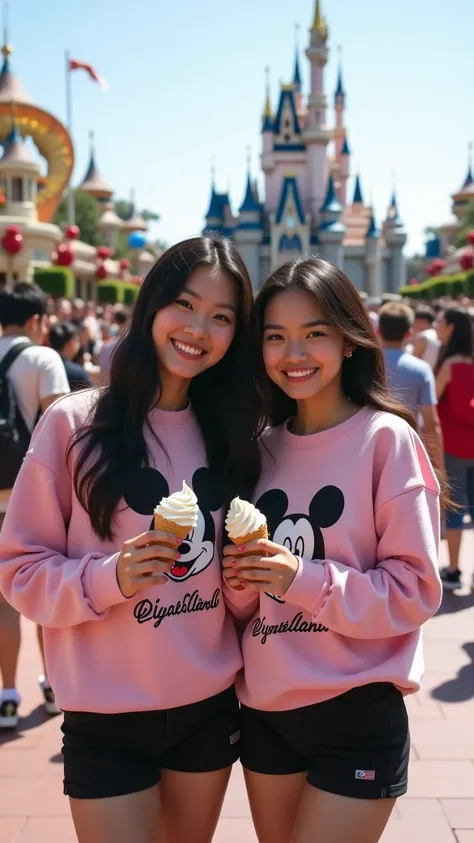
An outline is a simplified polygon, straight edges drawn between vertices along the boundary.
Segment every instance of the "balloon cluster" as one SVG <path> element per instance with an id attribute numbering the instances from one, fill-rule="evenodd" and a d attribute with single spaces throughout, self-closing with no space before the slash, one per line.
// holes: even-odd
<path id="1" fill-rule="evenodd" d="M 460 258 L 459 261 L 461 268 L 466 271 L 473 268 L 474 264 L 474 253 L 473 249 L 466 248 Z"/>
<path id="2" fill-rule="evenodd" d="M 429 276 L 434 277 L 441 274 L 444 269 L 446 265 L 446 262 L 440 258 L 435 258 L 430 264 L 426 266 L 425 271 Z"/>
<path id="3" fill-rule="evenodd" d="M 19 227 L 12 224 L 11 226 L 7 227 L 1 241 L 3 249 L 12 257 L 20 252 L 23 246 L 23 236 Z"/>

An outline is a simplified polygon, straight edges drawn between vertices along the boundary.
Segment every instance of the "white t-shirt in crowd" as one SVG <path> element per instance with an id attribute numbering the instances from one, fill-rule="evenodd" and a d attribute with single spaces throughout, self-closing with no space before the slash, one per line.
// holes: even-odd
<path id="1" fill-rule="evenodd" d="M 426 349 L 422 359 L 428 363 L 433 370 L 436 365 L 439 353 L 440 343 L 436 330 L 433 328 L 429 328 L 417 334 L 417 338 L 423 338 L 426 342 Z"/>
<path id="2" fill-rule="evenodd" d="M 27 427 L 32 432 L 38 416 L 42 400 L 53 395 L 60 395 L 71 392 L 62 359 L 56 351 L 48 347 L 33 345 L 22 352 L 16 359 L 8 370 L 7 376 L 12 385 L 19 409 Z M 28 340 L 27 336 L 0 336 L 0 362 L 13 345 Z"/>

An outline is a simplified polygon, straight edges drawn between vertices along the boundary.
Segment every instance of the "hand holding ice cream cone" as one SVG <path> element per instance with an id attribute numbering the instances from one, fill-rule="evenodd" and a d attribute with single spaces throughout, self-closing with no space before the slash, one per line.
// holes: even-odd
<path id="1" fill-rule="evenodd" d="M 225 580 L 230 587 L 236 590 L 248 589 L 252 591 L 265 592 L 281 596 L 285 594 L 297 574 L 300 560 L 288 549 L 269 540 L 266 518 L 255 506 L 236 497 L 231 503 L 226 520 L 226 530 L 233 544 L 224 548 L 223 568 Z"/>

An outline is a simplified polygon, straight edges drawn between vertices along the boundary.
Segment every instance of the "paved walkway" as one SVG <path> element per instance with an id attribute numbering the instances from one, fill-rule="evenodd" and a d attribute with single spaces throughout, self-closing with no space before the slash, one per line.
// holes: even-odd
<path id="1" fill-rule="evenodd" d="M 393 817 L 383 837 L 384 843 L 474 843 L 474 594 L 467 590 L 463 594 L 446 596 L 439 614 L 427 625 L 425 638 L 427 668 L 422 693 L 408 699 L 413 745 L 409 794 L 398 801 Z M 25 623 L 20 675 L 24 717 L 16 734 L 0 736 L 0 843 L 75 843 L 76 839 L 68 813 L 68 801 L 62 794 L 59 719 L 47 720 L 43 717 L 36 677 L 40 673 L 34 630 L 31 624 Z M 214 843 L 257 843 L 252 827 L 240 769 L 236 766 Z M 474 566 L 474 540 L 469 532 L 464 541 L 465 571 L 471 576 Z"/>

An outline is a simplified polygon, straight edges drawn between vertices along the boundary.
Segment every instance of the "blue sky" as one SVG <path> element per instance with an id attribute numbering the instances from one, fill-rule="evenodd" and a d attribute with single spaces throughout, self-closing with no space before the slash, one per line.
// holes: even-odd
<path id="1" fill-rule="evenodd" d="M 306 48 L 315 0 L 241 0 L 231 3 L 208 0 L 176 0 L 166 3 L 155 0 L 87 0 L 59 5 L 51 0 L 10 0 L 9 39 L 16 49 L 11 63 L 33 100 L 65 121 L 64 49 L 69 48 L 73 57 L 90 62 L 112 87 L 106 95 L 80 71 L 73 75 L 73 134 L 76 150 L 75 179 L 81 179 L 87 165 L 89 128 L 95 130 L 97 159 L 104 178 L 122 198 L 135 186 L 138 204 L 160 212 L 162 219 L 152 232 L 170 242 L 198 233 L 209 198 L 211 157 L 215 155 L 218 188 L 231 190 L 234 208 L 242 202 L 245 180 L 247 144 L 252 146 L 254 170 L 258 173 L 265 65 L 270 65 L 274 103 L 278 80 L 290 81 L 294 61 L 295 23 L 300 23 L 300 49 Z M 395 172 L 400 210 L 409 232 L 408 253 L 421 246 L 423 226 L 444 222 L 450 214 L 450 194 L 461 184 L 467 169 L 467 142 L 474 139 L 474 3 L 470 0 L 321 0 L 329 28 L 330 59 L 326 72 L 326 91 L 331 104 L 337 69 L 337 44 L 342 44 L 347 106 L 346 122 L 353 154 L 352 171 L 359 170 L 366 195 L 372 197 L 379 220 L 386 211 Z M 308 79 L 307 60 L 303 56 L 302 65 L 306 90 Z"/>

